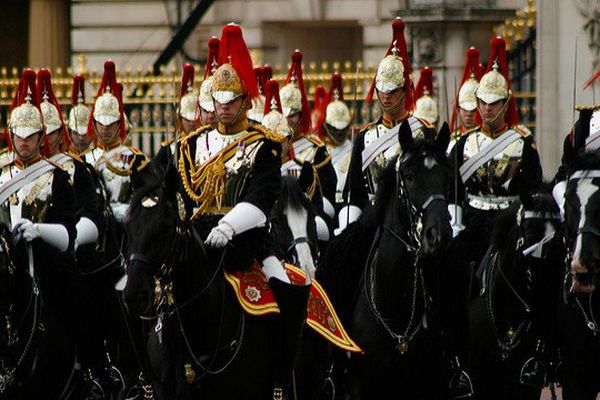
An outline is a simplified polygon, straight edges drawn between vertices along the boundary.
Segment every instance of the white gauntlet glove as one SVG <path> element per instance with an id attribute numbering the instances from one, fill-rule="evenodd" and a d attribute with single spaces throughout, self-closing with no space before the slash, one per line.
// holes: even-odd
<path id="1" fill-rule="evenodd" d="M 338 228 L 334 229 L 334 234 L 337 236 L 343 232 L 350 223 L 355 222 L 359 218 L 363 211 L 359 207 L 352 205 L 345 205 L 340 211 L 338 215 Z"/>
<path id="2" fill-rule="evenodd" d="M 75 242 L 75 249 L 82 245 L 96 242 L 98 238 L 99 234 L 98 229 L 94 223 L 88 218 L 82 217 L 76 225 L 77 235 Z"/>
<path id="3" fill-rule="evenodd" d="M 266 217 L 260 209 L 251 203 L 245 202 L 240 202 L 221 219 L 216 227 L 213 228 L 205 241 L 208 246 L 219 248 L 224 247 L 234 236 L 255 228 L 264 226 L 266 222 Z"/>
<path id="4" fill-rule="evenodd" d="M 21 238 L 28 242 L 30 242 L 38 238 L 40 238 L 48 244 L 61 252 L 65 252 L 69 245 L 69 238 L 67 230 L 63 225 L 58 224 L 33 223 L 27 219 L 21 219 L 14 224 L 13 231 L 14 235 L 18 241 Z"/>
<path id="5" fill-rule="evenodd" d="M 221 248 L 225 246 L 233 237 L 234 231 L 232 227 L 226 223 L 220 221 L 219 224 L 211 230 L 204 243 L 210 247 Z"/>
<path id="6" fill-rule="evenodd" d="M 450 222 L 453 233 L 453 237 L 456 237 L 459 233 L 465 229 L 465 227 L 462 223 L 462 207 L 455 204 L 448 204 L 448 211 L 450 215 Z"/>

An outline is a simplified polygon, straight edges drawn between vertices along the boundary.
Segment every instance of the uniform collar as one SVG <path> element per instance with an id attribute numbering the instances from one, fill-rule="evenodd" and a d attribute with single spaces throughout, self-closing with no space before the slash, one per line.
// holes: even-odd
<path id="1" fill-rule="evenodd" d="M 381 123 L 387 128 L 391 128 L 403 122 L 404 121 L 411 115 L 409 111 L 406 111 L 403 115 L 395 119 L 388 119 L 384 114 L 381 119 Z"/>
<path id="2" fill-rule="evenodd" d="M 120 140 L 117 140 L 110 144 L 106 144 L 104 143 L 100 140 L 98 140 L 96 144 L 96 147 L 99 148 L 104 151 L 108 151 L 113 149 L 119 147 L 121 144 Z"/>
<path id="3" fill-rule="evenodd" d="M 14 160 L 16 166 L 21 170 L 23 170 L 39 161 L 43 158 L 41 155 L 39 155 L 34 159 L 32 160 L 27 163 L 24 163 L 17 155 Z"/>
<path id="4" fill-rule="evenodd" d="M 493 132 L 488 129 L 482 124 L 481 127 L 481 132 L 485 135 L 492 138 L 496 138 L 506 131 L 507 131 L 509 127 L 505 122 L 500 128 L 494 131 Z"/>
<path id="5" fill-rule="evenodd" d="M 249 127 L 249 123 L 247 118 L 241 118 L 240 120 L 228 126 L 226 126 L 219 121 L 217 129 L 220 134 L 225 135 L 230 135 L 238 133 L 244 131 Z"/>

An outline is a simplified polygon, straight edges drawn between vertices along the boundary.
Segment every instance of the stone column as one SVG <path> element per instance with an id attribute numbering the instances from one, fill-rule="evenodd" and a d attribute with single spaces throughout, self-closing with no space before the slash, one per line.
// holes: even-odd
<path id="1" fill-rule="evenodd" d="M 33 67 L 66 67 L 70 65 L 70 43 L 69 0 L 30 0 L 29 29 L 29 65 Z"/>

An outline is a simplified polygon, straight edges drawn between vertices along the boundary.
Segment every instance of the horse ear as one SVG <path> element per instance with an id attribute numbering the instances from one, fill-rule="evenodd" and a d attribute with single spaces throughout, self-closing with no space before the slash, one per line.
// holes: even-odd
<path id="1" fill-rule="evenodd" d="M 563 152 L 562 161 L 563 165 L 568 167 L 574 164 L 577 158 L 578 153 L 576 149 L 572 143 L 572 135 L 570 134 L 565 137 L 563 148 Z"/>
<path id="2" fill-rule="evenodd" d="M 141 169 L 141 170 L 137 168 L 132 168 L 131 176 L 130 179 L 133 190 L 134 191 L 144 186 L 145 182 L 145 178 L 146 170 L 150 167 L 147 165 L 146 167 Z"/>
<path id="3" fill-rule="evenodd" d="M 447 122 L 444 122 L 444 123 L 439 131 L 435 140 L 435 144 L 439 151 L 445 154 L 449 144 L 450 140 L 450 130 L 449 126 Z"/>
<path id="4" fill-rule="evenodd" d="M 412 134 L 412 130 L 409 123 L 408 119 L 401 123 L 398 136 L 399 138 L 399 143 L 403 153 L 407 153 L 411 152 L 414 146 L 414 142 Z"/>
<path id="5" fill-rule="evenodd" d="M 165 193 L 168 195 L 174 195 L 178 188 L 179 179 L 179 175 L 177 170 L 173 164 L 174 163 L 169 163 L 166 171 L 164 175 Z"/>

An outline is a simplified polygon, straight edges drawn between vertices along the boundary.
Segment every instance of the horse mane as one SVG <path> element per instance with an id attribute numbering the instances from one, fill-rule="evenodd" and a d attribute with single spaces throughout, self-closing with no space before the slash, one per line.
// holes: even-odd
<path id="1" fill-rule="evenodd" d="M 311 210 L 312 206 L 310 202 L 300 187 L 297 179 L 291 176 L 286 175 L 281 178 L 282 185 L 278 200 L 274 206 L 271 214 L 275 216 L 283 215 L 284 210 L 289 207 L 293 210 L 299 212 L 304 209 Z"/>

